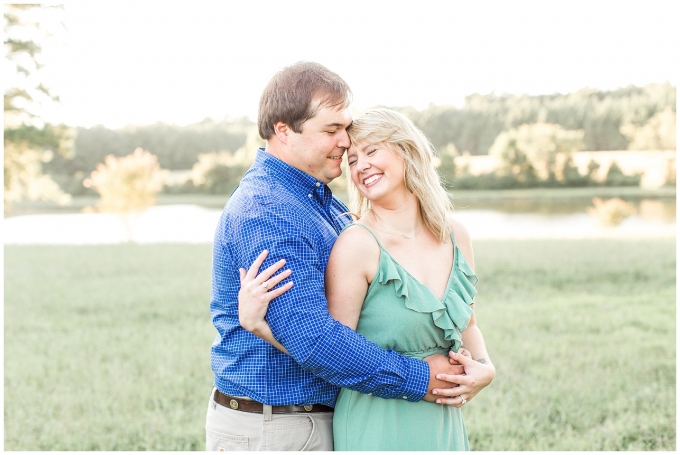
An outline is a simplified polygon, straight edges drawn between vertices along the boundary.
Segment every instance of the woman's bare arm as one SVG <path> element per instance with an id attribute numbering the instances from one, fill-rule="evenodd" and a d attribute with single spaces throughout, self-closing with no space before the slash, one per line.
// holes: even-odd
<path id="1" fill-rule="evenodd" d="M 331 252 L 327 266 L 325 278 L 326 295 L 331 316 L 343 324 L 355 330 L 369 285 L 377 269 L 379 260 L 380 250 L 375 240 L 370 233 L 361 227 L 351 227 L 344 231 L 338 238 Z"/>
<path id="2" fill-rule="evenodd" d="M 461 396 L 469 401 L 493 380 L 495 373 L 495 369 L 489 357 L 481 331 L 477 325 L 476 313 L 473 313 L 467 327 L 462 334 L 463 345 L 470 352 L 472 359 L 465 358 L 459 353 L 451 353 L 449 358 L 464 365 L 465 375 L 441 375 L 441 379 L 461 384 L 457 387 L 446 390 L 437 390 L 437 394 L 443 397 L 438 402 L 459 407 L 463 404 Z M 475 264 L 471 241 L 469 234 L 462 224 L 452 220 L 451 224 L 455 241 L 459 249 L 474 272 Z M 470 307 L 474 310 L 474 304 Z"/>

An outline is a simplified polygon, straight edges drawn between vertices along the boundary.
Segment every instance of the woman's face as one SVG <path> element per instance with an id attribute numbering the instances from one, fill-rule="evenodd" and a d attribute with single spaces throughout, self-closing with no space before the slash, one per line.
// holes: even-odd
<path id="1" fill-rule="evenodd" d="M 387 197 L 393 197 L 399 195 L 406 189 L 404 182 L 405 162 L 403 158 L 399 156 L 385 143 L 374 144 L 367 141 L 363 141 L 349 148 L 347 156 L 351 179 L 361 194 L 371 201 L 377 201 Z"/>

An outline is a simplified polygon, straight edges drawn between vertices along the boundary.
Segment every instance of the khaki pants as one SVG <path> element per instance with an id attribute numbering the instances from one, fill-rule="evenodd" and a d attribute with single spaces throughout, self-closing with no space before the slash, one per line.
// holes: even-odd
<path id="1" fill-rule="evenodd" d="M 271 414 L 271 406 L 265 405 L 263 414 L 243 412 L 225 407 L 215 402 L 213 398 L 215 389 L 214 387 L 209 400 L 206 422 L 206 451 L 232 451 L 237 450 L 248 451 L 310 451 L 314 450 L 327 451 L 333 451 L 332 419 L 333 412 L 310 413 Z"/>

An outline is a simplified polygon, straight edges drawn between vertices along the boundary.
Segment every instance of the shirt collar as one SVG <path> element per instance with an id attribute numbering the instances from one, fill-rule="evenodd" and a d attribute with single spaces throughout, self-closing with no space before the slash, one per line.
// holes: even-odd
<path id="1" fill-rule="evenodd" d="M 324 188 L 326 184 L 305 173 L 272 155 L 266 152 L 264 148 L 258 148 L 255 160 L 255 166 L 260 166 L 267 171 L 268 174 L 278 180 L 284 180 L 287 188 L 300 195 L 306 198 L 311 194 L 317 192 L 324 193 Z"/>

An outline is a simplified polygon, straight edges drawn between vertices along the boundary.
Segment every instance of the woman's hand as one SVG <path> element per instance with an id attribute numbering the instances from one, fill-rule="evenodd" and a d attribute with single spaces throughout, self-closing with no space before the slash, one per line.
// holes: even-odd
<path id="1" fill-rule="evenodd" d="M 435 375 L 437 379 L 457 384 L 459 386 L 448 389 L 434 389 L 432 393 L 442 398 L 437 398 L 436 402 L 442 404 L 452 405 L 456 407 L 461 407 L 470 400 L 485 387 L 491 383 L 495 375 L 495 369 L 492 364 L 480 362 L 460 353 L 449 352 L 449 361 L 453 364 L 459 363 L 463 366 L 465 373 L 460 375 L 440 374 Z"/>
<path id="2" fill-rule="evenodd" d="M 461 347 L 460 349 L 459 347 L 458 353 L 470 359 L 472 359 L 472 354 L 466 349 Z M 449 361 L 452 365 L 459 364 L 461 363 L 456 360 L 455 360 L 449 356 Z"/>
<path id="3" fill-rule="evenodd" d="M 285 265 L 285 259 L 282 259 L 258 274 L 259 270 L 268 254 L 268 250 L 264 250 L 256 259 L 247 271 L 243 268 L 239 269 L 241 286 L 238 296 L 239 303 L 238 307 L 239 321 L 242 327 L 248 331 L 262 337 L 271 333 L 269 326 L 265 319 L 269 303 L 275 298 L 292 288 L 293 282 L 288 282 L 276 289 L 274 287 L 291 274 L 291 270 L 286 270 L 273 277 L 271 276 Z"/>

